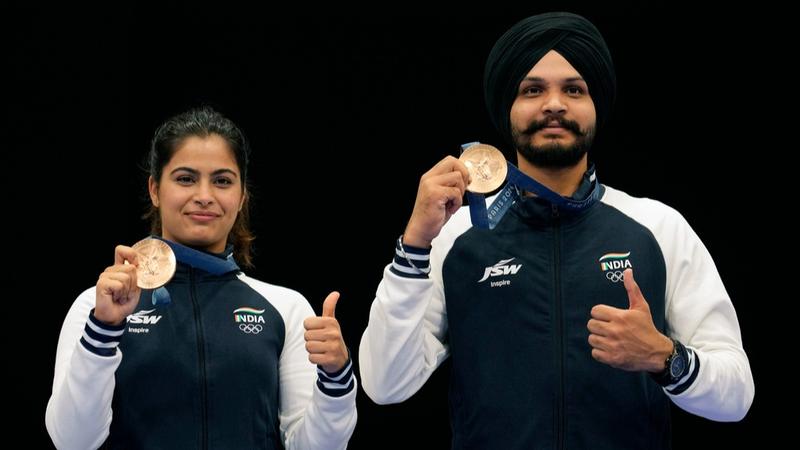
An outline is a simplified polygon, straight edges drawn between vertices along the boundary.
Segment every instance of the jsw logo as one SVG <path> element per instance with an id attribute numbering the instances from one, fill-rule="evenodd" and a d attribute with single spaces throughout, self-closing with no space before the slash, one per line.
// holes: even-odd
<path id="1" fill-rule="evenodd" d="M 483 277 L 478 281 L 479 283 L 484 281 L 491 277 L 501 276 L 506 275 L 515 275 L 521 268 L 523 264 L 519 264 L 513 265 L 508 263 L 514 260 L 515 258 L 508 259 L 499 261 L 492 266 L 486 267 Z"/>
<path id="2" fill-rule="evenodd" d="M 127 316 L 127 323 L 140 324 L 155 324 L 160 321 L 163 316 L 149 316 L 148 314 L 156 310 L 152 309 L 150 310 L 143 310 L 131 315 Z"/>

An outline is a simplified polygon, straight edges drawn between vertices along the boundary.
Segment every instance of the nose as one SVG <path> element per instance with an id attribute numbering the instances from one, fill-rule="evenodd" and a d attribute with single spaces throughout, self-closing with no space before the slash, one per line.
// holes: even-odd
<path id="1" fill-rule="evenodd" d="M 554 92 L 549 95 L 545 100 L 542 106 L 542 112 L 546 115 L 564 115 L 567 110 L 566 103 L 562 101 L 560 92 Z"/>
<path id="2" fill-rule="evenodd" d="M 214 200 L 213 197 L 211 187 L 209 182 L 201 182 L 197 184 L 197 188 L 194 194 L 193 202 L 197 204 L 202 207 L 206 207 L 212 204 Z"/>

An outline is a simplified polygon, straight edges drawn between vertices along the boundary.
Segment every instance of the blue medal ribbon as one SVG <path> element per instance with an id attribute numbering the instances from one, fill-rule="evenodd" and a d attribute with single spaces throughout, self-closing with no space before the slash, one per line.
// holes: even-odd
<path id="1" fill-rule="evenodd" d="M 214 275 L 219 275 L 233 271 L 241 270 L 234 260 L 232 249 L 225 249 L 228 253 L 227 257 L 223 259 L 201 251 L 162 238 L 154 235 L 153 238 L 158 239 L 169 245 L 175 254 L 177 260 L 194 268 L 202 270 Z"/>
<path id="2" fill-rule="evenodd" d="M 188 265 L 193 268 L 199 269 L 214 275 L 218 275 L 241 270 L 234 260 L 232 248 L 226 248 L 228 255 L 224 260 L 220 258 L 157 236 L 152 236 L 152 238 L 161 240 L 170 246 L 175 255 L 177 261 Z M 153 305 L 167 305 L 172 301 L 169 293 L 165 286 L 155 289 L 152 293 L 151 300 Z"/>

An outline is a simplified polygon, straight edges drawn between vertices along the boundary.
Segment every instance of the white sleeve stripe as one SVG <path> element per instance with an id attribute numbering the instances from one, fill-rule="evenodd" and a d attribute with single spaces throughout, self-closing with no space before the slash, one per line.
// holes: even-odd
<path id="1" fill-rule="evenodd" d="M 400 257 L 398 258 L 403 258 L 406 256 L 410 259 L 422 261 L 427 261 L 431 258 L 429 254 L 422 254 L 408 253 L 407 251 L 405 256 L 403 254 L 400 250 L 396 248 L 395 253 L 396 251 L 396 256 Z"/>
<path id="2" fill-rule="evenodd" d="M 350 379 L 349 379 L 347 384 L 331 383 L 325 382 L 321 380 L 317 382 L 319 383 L 327 389 L 334 390 L 342 390 L 351 388 L 352 374 Z"/>
<path id="3" fill-rule="evenodd" d="M 111 336 L 122 336 L 125 330 L 124 329 L 116 331 L 113 331 L 102 328 L 93 323 L 90 319 L 86 323 L 87 326 L 97 333 L 102 335 Z"/>
<path id="4" fill-rule="evenodd" d="M 392 267 L 397 271 L 409 274 L 417 274 L 424 273 L 420 270 L 419 270 L 412 268 L 406 267 L 396 263 L 397 262 L 393 262 Z"/>
<path id="5" fill-rule="evenodd" d="M 321 375 L 325 376 L 328 380 L 333 381 L 339 381 L 343 379 L 349 373 L 352 366 L 352 361 L 350 361 L 346 367 L 342 369 L 342 373 L 335 377 L 330 376 L 318 367 L 317 370 Z"/>
<path id="6" fill-rule="evenodd" d="M 115 342 L 110 342 L 106 343 L 98 341 L 92 338 L 84 331 L 82 336 L 85 341 L 95 347 L 100 348 L 114 348 L 118 346 L 119 342 L 113 341 Z"/>

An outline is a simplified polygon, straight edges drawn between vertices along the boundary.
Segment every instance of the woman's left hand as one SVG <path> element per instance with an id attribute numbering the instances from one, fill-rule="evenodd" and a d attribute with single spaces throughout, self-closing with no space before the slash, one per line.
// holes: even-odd
<path id="1" fill-rule="evenodd" d="M 323 304 L 323 312 L 321 317 L 308 317 L 304 321 L 306 348 L 309 354 L 309 361 L 320 366 L 327 374 L 332 374 L 342 369 L 350 358 L 343 338 L 339 324 L 335 317 L 335 307 L 340 296 L 339 292 L 334 291 L 327 296 Z"/>

